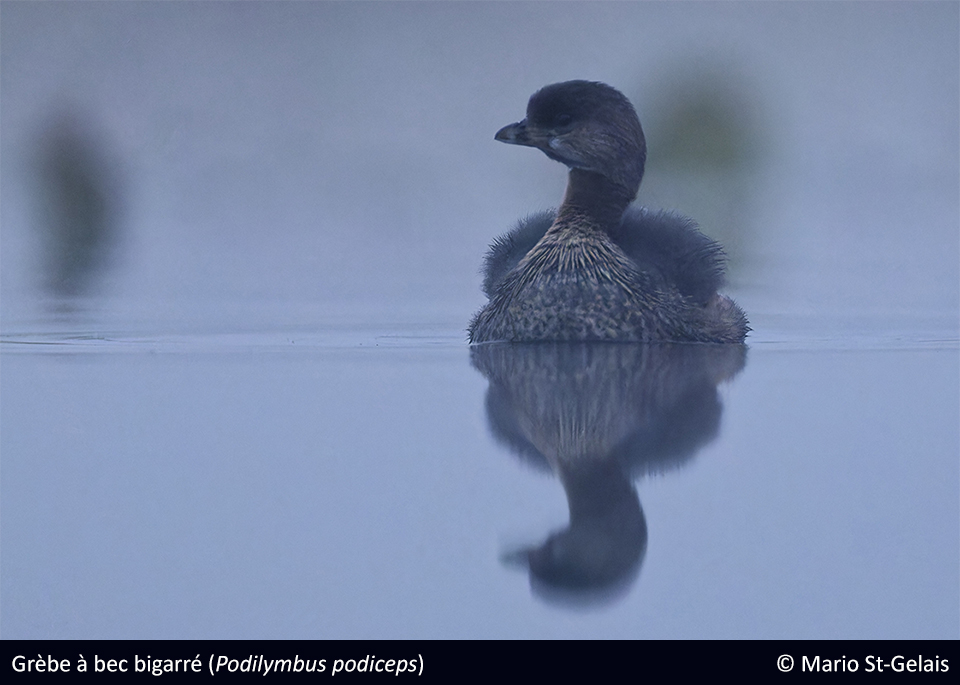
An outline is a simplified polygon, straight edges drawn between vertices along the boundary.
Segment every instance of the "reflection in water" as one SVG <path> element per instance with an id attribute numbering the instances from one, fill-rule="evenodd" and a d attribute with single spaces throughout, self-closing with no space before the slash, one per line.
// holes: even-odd
<path id="1" fill-rule="evenodd" d="M 492 434 L 526 461 L 549 468 L 560 478 L 569 502 L 570 526 L 553 534 L 541 545 L 508 553 L 504 560 L 528 566 L 534 592 L 546 599 L 574 605 L 592 604 L 623 595 L 636 577 L 644 555 L 647 538 L 646 522 L 631 478 L 645 473 L 666 471 L 683 463 L 717 435 L 722 409 L 716 385 L 736 375 L 746 363 L 745 345 L 669 344 L 556 343 L 552 344 L 491 344 L 471 347 L 472 363 L 488 379 L 487 412 Z"/>
<path id="2" fill-rule="evenodd" d="M 89 290 L 104 267 L 109 251 L 116 239 L 119 208 L 119 189 L 103 141 L 73 114 L 61 112 L 42 130 L 38 140 L 36 197 L 38 208 L 39 227 L 44 243 L 45 253 L 43 281 L 47 291 L 62 300 L 82 294 Z"/>

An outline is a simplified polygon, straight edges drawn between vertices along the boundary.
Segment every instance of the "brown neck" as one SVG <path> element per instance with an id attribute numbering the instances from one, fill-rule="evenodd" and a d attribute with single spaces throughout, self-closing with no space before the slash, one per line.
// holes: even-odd
<path id="1" fill-rule="evenodd" d="M 564 200 L 558 212 L 555 225 L 574 220 L 582 224 L 585 218 L 589 224 L 609 232 L 617 227 L 625 210 L 635 197 L 637 188 L 629 189 L 597 173 L 580 169 L 570 169 L 568 183 Z"/>

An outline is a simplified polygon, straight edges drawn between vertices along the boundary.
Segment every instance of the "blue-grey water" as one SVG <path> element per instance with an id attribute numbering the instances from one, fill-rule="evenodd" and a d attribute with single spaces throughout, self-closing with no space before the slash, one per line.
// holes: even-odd
<path id="1" fill-rule="evenodd" d="M 0 5 L 0 629 L 3 638 L 379 638 L 462 637 L 757 638 L 958 638 L 960 629 L 960 7 L 955 3 L 6 3 Z M 466 324 L 483 302 L 478 271 L 486 245 L 521 216 L 559 203 L 565 170 L 536 151 L 493 142 L 496 129 L 523 116 L 527 97 L 541 85 L 573 78 L 599 79 L 620 88 L 636 104 L 650 148 L 640 202 L 688 213 L 728 248 L 730 293 L 752 319 L 747 349 L 704 346 L 466 346 Z"/>

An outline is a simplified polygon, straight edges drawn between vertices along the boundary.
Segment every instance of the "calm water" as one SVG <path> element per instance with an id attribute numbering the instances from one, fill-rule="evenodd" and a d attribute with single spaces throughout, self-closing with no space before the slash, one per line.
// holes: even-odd
<path id="1" fill-rule="evenodd" d="M 952 3 L 586 4 L 3 4 L 0 8 L 0 460 L 0 629 L 3 637 L 278 637 L 960 638 L 960 291 L 958 6 Z M 623 89 L 637 105 L 652 150 L 641 202 L 687 211 L 729 247 L 732 294 L 751 316 L 749 346 L 466 346 L 465 325 L 482 301 L 477 271 L 485 245 L 519 216 L 559 201 L 564 171 L 541 155 L 493 143 L 496 128 L 522 117 L 527 96 L 545 83 L 579 77 L 602 79 Z"/>

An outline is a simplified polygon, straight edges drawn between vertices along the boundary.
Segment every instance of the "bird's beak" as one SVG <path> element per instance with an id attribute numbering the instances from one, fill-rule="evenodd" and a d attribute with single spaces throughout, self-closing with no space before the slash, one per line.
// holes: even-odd
<path id="1" fill-rule="evenodd" d="M 526 119 L 522 121 L 510 124 L 500 129 L 495 135 L 495 140 L 511 144 L 529 146 L 536 146 L 537 144 L 532 138 L 528 129 Z"/>

